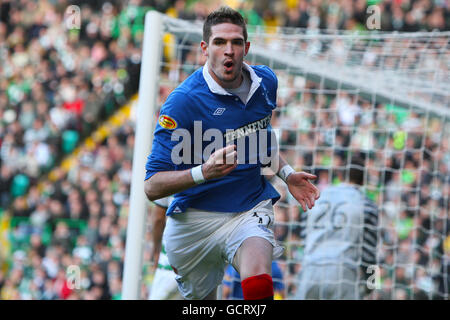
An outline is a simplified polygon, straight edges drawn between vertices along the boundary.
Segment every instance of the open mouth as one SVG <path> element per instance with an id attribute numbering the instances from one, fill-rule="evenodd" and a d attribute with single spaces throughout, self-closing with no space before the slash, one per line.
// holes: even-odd
<path id="1" fill-rule="evenodd" d="M 231 71 L 234 65 L 235 64 L 231 61 L 226 61 L 224 64 L 225 69 L 227 72 Z"/>

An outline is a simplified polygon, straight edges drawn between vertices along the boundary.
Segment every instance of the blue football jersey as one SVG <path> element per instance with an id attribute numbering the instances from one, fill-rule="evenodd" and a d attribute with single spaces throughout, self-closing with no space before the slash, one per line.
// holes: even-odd
<path id="1" fill-rule="evenodd" d="M 268 164 L 260 159 L 261 154 L 270 156 L 275 148 L 270 137 L 271 129 L 270 122 L 272 111 L 276 106 L 277 77 L 268 66 L 249 66 L 244 63 L 244 69 L 249 73 L 252 83 L 246 103 L 217 84 L 210 75 L 206 65 L 197 70 L 182 83 L 171 93 L 162 107 L 155 130 L 152 148 L 146 164 L 146 180 L 156 173 L 162 171 L 173 171 L 189 169 L 207 161 L 207 155 L 219 148 L 212 148 L 214 142 L 220 144 L 220 148 L 233 143 L 238 145 L 239 166 L 225 177 L 212 179 L 176 194 L 167 211 L 167 215 L 183 212 L 188 208 L 220 212 L 240 212 L 249 210 L 263 200 L 272 199 L 273 204 L 281 197 L 261 173 L 261 167 Z M 269 134 L 257 136 L 257 139 L 266 139 L 265 145 L 251 138 L 264 132 Z M 220 132 L 220 136 L 209 136 L 210 129 Z M 189 141 L 182 141 L 184 137 L 180 133 L 188 133 Z M 239 150 L 239 141 L 244 141 L 244 148 Z M 257 152 L 252 146 L 258 145 Z M 189 146 L 180 150 L 181 145 Z M 178 158 L 174 162 L 174 154 Z"/>

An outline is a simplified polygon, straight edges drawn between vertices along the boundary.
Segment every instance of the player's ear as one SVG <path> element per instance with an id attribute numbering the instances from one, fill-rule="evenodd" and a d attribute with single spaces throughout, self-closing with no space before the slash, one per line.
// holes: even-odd
<path id="1" fill-rule="evenodd" d="M 202 51 L 203 55 L 207 57 L 208 57 L 208 44 L 204 41 L 202 40 L 200 44 Z"/>
<path id="2" fill-rule="evenodd" d="M 250 42 L 247 41 L 245 44 L 245 48 L 244 55 L 245 56 L 247 55 L 250 47 Z"/>

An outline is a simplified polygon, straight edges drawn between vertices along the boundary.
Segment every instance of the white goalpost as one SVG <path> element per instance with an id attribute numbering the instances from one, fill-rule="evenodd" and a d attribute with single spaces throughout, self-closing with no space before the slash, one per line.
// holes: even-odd
<path id="1" fill-rule="evenodd" d="M 300 29 L 268 28 L 249 26 L 250 53 L 245 57 L 248 64 L 265 64 L 274 70 L 279 80 L 277 108 L 272 116 L 272 125 L 279 133 L 280 150 L 290 164 L 298 170 L 312 171 L 318 175 L 317 185 L 321 188 L 344 180 L 343 173 L 349 166 L 349 155 L 356 152 L 364 153 L 366 161 L 364 191 L 380 208 L 378 232 L 377 262 L 381 286 L 372 292 L 369 299 L 449 299 L 450 236 L 449 232 L 450 158 L 450 53 L 449 48 L 450 32 L 409 33 L 359 32 Z M 170 92 L 204 62 L 199 46 L 202 24 L 174 19 L 152 11 L 146 15 L 138 104 L 136 114 L 136 133 L 122 295 L 122 299 L 147 299 L 140 294 L 142 287 L 151 286 L 151 277 L 146 269 L 149 265 L 149 245 L 145 240 L 152 231 L 145 218 L 150 209 L 144 193 L 145 162 L 150 151 L 157 113 Z M 286 248 L 286 254 L 277 261 L 283 273 L 284 289 L 276 294 L 276 298 L 292 299 L 298 287 L 298 274 L 301 269 L 304 240 L 301 235 L 304 228 L 301 209 L 276 178 L 271 181 L 283 196 L 275 207 L 275 236 Z"/>
<path id="2" fill-rule="evenodd" d="M 122 293 L 122 298 L 126 300 L 134 300 L 139 299 L 142 268 L 142 256 L 146 222 L 147 209 L 147 201 L 144 192 L 144 187 L 145 167 L 146 159 L 151 149 L 152 137 L 155 125 L 153 119 L 156 109 L 158 91 L 157 84 L 159 78 L 161 49 L 162 19 L 161 14 L 155 11 L 150 11 L 146 14 L 145 23 L 145 37 L 143 43 L 141 72 L 140 77 L 138 105 L 135 116 L 136 121 L 135 142 L 133 157 L 132 175 L 130 197 L 130 208 L 127 228 L 127 232 Z"/>

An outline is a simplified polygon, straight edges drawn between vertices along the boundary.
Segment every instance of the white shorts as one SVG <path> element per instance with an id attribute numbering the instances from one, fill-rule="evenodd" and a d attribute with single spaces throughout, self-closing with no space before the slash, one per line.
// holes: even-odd
<path id="1" fill-rule="evenodd" d="M 226 265 L 232 263 L 235 253 L 246 238 L 253 237 L 260 237 L 269 241 L 274 248 L 273 255 L 274 259 L 281 255 L 283 248 L 277 245 L 274 238 L 273 231 L 269 228 L 274 222 L 272 199 L 261 202 L 249 211 L 238 213 L 232 213 L 210 212 L 190 209 L 183 213 L 173 215 L 168 218 L 164 235 L 164 240 L 168 257 L 171 265 L 175 268 L 177 275 L 178 288 L 182 296 L 186 299 L 203 299 L 222 282 Z"/>
<path id="2" fill-rule="evenodd" d="M 303 267 L 300 273 L 300 280 L 297 289 L 297 293 L 295 299 L 302 300 L 314 299 L 329 300 L 359 300 L 359 286 L 357 270 L 346 266 L 342 264 L 336 265 L 331 264 L 329 265 L 310 265 Z"/>

